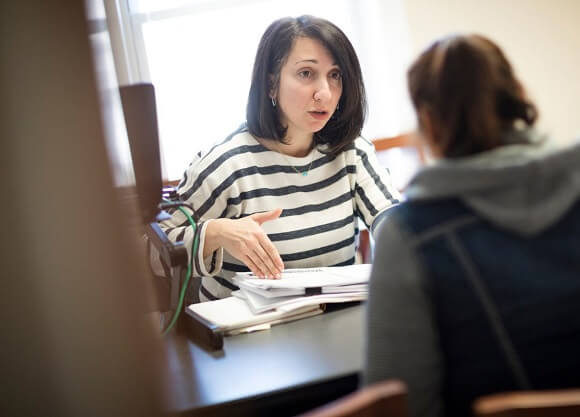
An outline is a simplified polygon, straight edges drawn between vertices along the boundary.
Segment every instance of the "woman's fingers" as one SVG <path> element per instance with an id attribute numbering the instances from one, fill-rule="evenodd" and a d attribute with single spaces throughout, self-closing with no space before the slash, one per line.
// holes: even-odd
<path id="1" fill-rule="evenodd" d="M 280 278 L 280 273 L 284 270 L 284 265 L 277 249 L 261 227 L 262 223 L 273 220 L 279 217 L 282 211 L 280 208 L 269 212 L 255 214 L 241 219 L 233 220 L 229 220 L 228 227 L 222 228 L 221 235 L 221 246 L 225 249 L 233 256 L 246 264 L 246 265 L 257 277 Z"/>
<path id="2" fill-rule="evenodd" d="M 255 254 L 259 260 L 260 264 L 260 269 L 266 274 L 262 275 L 267 278 L 279 278 L 280 270 L 274 263 L 273 259 L 272 259 L 270 254 L 267 253 L 261 245 L 257 245 L 254 249 Z"/>
<path id="3" fill-rule="evenodd" d="M 267 235 L 264 235 L 260 242 L 263 249 L 268 255 L 270 260 L 273 264 L 278 272 L 282 272 L 284 269 L 284 265 L 282 260 L 277 249 L 268 237 Z"/>
<path id="4" fill-rule="evenodd" d="M 250 257 L 251 256 L 245 255 L 242 260 L 250 270 L 255 276 L 261 277 L 263 276 L 261 271 L 256 264 Z"/>
<path id="5" fill-rule="evenodd" d="M 268 265 L 268 261 L 263 258 L 267 257 L 264 252 L 260 256 L 256 250 L 252 253 L 245 256 L 243 260 L 246 265 L 251 271 L 254 275 L 260 278 L 272 279 L 276 279 L 280 277 L 279 273 L 275 269 Z"/>

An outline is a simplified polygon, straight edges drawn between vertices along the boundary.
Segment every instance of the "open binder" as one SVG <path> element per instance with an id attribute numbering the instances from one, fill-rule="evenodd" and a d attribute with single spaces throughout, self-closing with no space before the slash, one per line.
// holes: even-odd
<path id="1" fill-rule="evenodd" d="M 214 333 L 220 333 L 224 335 L 231 335 L 267 329 L 273 325 L 311 316 L 321 314 L 324 310 L 324 306 L 319 304 L 311 305 L 307 305 L 289 310 L 285 309 L 272 310 L 261 314 L 254 314 L 244 299 L 235 296 L 231 296 L 223 299 L 195 304 L 190 305 L 186 309 L 186 314 L 197 320 Z"/>

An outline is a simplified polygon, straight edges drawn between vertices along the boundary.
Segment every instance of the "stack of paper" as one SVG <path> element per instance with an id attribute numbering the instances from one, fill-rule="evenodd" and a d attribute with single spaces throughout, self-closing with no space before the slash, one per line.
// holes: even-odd
<path id="1" fill-rule="evenodd" d="M 283 272 L 280 279 L 274 280 L 257 278 L 250 273 L 241 273 L 234 276 L 234 281 L 239 287 L 241 293 L 246 300 L 252 312 L 257 314 L 276 309 L 283 308 L 289 310 L 311 305 L 365 300 L 368 294 L 368 283 L 371 265 L 365 264 L 359 264 L 343 267 L 331 267 L 296 269 L 290 269 Z"/>
<path id="2" fill-rule="evenodd" d="M 368 281 L 372 265 L 361 264 L 344 267 L 330 267 L 299 269 L 289 269 L 283 272 L 281 278 L 276 280 L 259 278 L 249 273 L 240 273 L 233 278 L 241 290 L 233 292 L 230 298 L 189 305 L 186 309 L 186 313 L 211 332 L 228 335 L 264 329 L 276 324 L 323 313 L 325 304 L 366 300 L 368 293 Z"/>

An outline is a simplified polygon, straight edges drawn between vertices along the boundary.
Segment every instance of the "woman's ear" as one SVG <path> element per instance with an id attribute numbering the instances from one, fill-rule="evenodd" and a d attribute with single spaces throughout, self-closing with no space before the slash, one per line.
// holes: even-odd
<path id="1" fill-rule="evenodd" d="M 269 77 L 269 83 L 270 87 L 269 92 L 269 97 L 272 99 L 276 99 L 277 95 L 277 85 L 276 80 L 273 74 L 270 74 Z"/>

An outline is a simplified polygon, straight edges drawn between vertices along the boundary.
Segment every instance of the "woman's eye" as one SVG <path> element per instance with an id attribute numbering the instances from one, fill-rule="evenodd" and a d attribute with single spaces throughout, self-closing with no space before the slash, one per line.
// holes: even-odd
<path id="1" fill-rule="evenodd" d="M 298 73 L 301 78 L 310 78 L 312 74 L 312 71 L 308 70 L 303 70 Z"/>
<path id="2" fill-rule="evenodd" d="M 330 75 L 333 80 L 341 80 L 342 76 L 341 72 L 339 71 L 335 71 L 330 74 Z"/>

